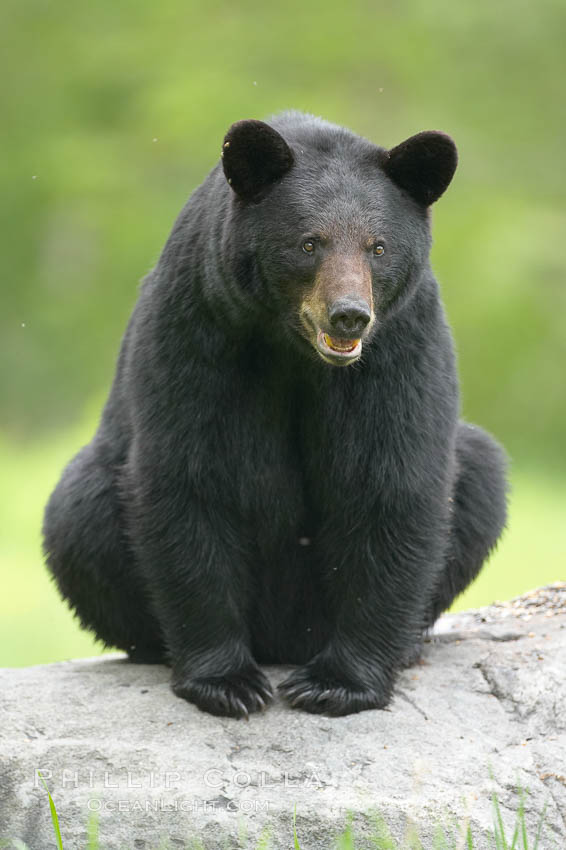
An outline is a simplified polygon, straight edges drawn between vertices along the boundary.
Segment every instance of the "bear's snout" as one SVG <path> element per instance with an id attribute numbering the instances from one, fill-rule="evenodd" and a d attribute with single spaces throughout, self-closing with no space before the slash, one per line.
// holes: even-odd
<path id="1" fill-rule="evenodd" d="M 371 317 L 371 312 L 369 304 L 363 299 L 356 297 L 344 297 L 339 298 L 330 305 L 328 309 L 328 315 L 333 337 L 334 334 L 340 338 L 352 339 L 360 336 L 370 321 Z"/>
<path id="2" fill-rule="evenodd" d="M 362 340 L 367 337 L 374 320 L 371 271 L 365 259 L 358 254 L 343 255 L 333 251 L 320 266 L 311 291 L 303 300 L 300 311 L 301 319 L 309 340 L 322 358 L 333 365 L 349 365 L 360 358 L 362 350 Z"/>

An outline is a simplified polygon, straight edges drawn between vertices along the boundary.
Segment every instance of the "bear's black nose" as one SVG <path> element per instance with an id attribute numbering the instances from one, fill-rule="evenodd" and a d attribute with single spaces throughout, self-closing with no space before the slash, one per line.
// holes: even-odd
<path id="1" fill-rule="evenodd" d="M 333 331 L 339 335 L 348 338 L 352 338 L 360 335 L 370 321 L 371 315 L 369 306 L 366 301 L 358 298 L 346 298 L 337 299 L 330 307 L 328 311 L 329 319 Z"/>

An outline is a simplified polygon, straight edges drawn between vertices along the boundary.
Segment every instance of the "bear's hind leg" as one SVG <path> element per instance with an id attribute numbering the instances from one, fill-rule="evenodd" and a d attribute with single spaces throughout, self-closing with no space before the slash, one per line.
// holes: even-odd
<path id="1" fill-rule="evenodd" d="M 495 546 L 505 526 L 507 512 L 506 499 L 507 487 L 505 475 L 506 461 L 504 452 L 494 439 L 481 428 L 460 422 L 456 445 L 457 477 L 451 503 L 452 511 L 452 527 L 445 568 L 430 607 L 426 625 L 430 627 L 442 612 L 449 608 L 454 600 L 477 576 L 484 562 Z"/>
<path id="2" fill-rule="evenodd" d="M 83 627 L 94 632 L 102 643 L 128 651 L 132 661 L 149 664 L 163 661 L 164 649 L 157 622 L 150 611 L 125 533 L 123 514 L 117 488 L 115 459 L 109 456 L 104 446 L 98 446 L 96 440 L 79 452 L 66 468 L 46 507 L 43 529 L 45 553 L 48 567 L 55 579 L 61 594 L 77 614 Z"/>

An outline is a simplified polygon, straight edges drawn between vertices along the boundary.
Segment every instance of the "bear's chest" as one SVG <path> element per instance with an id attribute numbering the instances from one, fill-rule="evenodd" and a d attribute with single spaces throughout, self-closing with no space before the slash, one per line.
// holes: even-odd
<path id="1" fill-rule="evenodd" d="M 340 391 L 329 392 L 325 387 L 315 388 L 298 374 L 282 375 L 264 369 L 258 376 L 240 385 L 223 425 L 223 451 L 216 454 L 233 467 L 234 496 L 245 516 L 253 522 L 260 534 L 267 523 L 278 537 L 286 536 L 292 538 L 308 537 L 319 522 L 338 509 L 336 505 L 358 501 L 362 492 L 372 488 L 367 476 L 368 456 L 375 453 L 372 441 L 375 434 L 373 400 L 365 398 L 363 412 L 357 406 L 357 400 Z"/>

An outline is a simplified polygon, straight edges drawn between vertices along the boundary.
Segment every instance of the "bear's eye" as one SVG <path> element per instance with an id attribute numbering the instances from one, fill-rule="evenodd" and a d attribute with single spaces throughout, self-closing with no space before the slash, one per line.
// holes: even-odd
<path id="1" fill-rule="evenodd" d="M 305 253 L 309 254 L 313 253 L 315 249 L 315 245 L 314 241 L 310 240 L 306 240 L 302 245 L 302 249 Z"/>
<path id="2" fill-rule="evenodd" d="M 385 253 L 385 249 L 383 245 L 381 244 L 376 244 L 373 249 L 373 253 L 377 256 L 381 256 Z"/>

